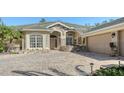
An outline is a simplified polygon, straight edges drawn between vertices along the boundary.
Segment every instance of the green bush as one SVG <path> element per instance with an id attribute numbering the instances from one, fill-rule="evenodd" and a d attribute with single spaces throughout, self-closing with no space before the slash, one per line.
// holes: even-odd
<path id="1" fill-rule="evenodd" d="M 3 52 L 5 48 L 3 44 L 1 42 L 0 44 L 0 52 Z"/>
<path id="2" fill-rule="evenodd" d="M 67 51 L 67 47 L 65 46 L 61 46 L 59 50 L 62 51 Z"/>
<path id="3" fill-rule="evenodd" d="M 101 68 L 100 70 L 96 70 L 95 74 L 93 75 L 98 76 L 124 76 L 124 65 L 123 67 L 113 66 L 114 67 L 106 68 Z"/>
<path id="4" fill-rule="evenodd" d="M 2 47 L 0 47 L 0 53 L 3 52 L 4 48 Z"/>

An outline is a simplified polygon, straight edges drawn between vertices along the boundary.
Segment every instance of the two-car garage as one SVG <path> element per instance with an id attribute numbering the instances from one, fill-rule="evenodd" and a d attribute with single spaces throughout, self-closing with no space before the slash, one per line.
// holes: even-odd
<path id="1" fill-rule="evenodd" d="M 113 41 L 112 38 L 113 40 L 112 36 L 112 32 L 105 33 L 93 35 L 88 36 L 87 39 L 87 47 L 88 51 L 93 52 L 105 54 L 111 54 L 112 53 L 112 49 L 110 47 L 110 42 L 115 42 L 118 48 L 117 48 L 119 52 L 118 52 L 120 56 L 124 56 L 124 30 L 120 30 L 116 31 L 118 39 L 117 37 L 117 40 Z"/>
<path id="2" fill-rule="evenodd" d="M 86 49 L 91 52 L 101 53 L 105 54 L 109 54 L 113 56 L 113 55 L 118 56 L 118 55 L 123 56 L 124 56 L 124 17 L 122 18 L 120 18 L 111 22 L 106 23 L 95 27 L 90 29 L 90 30 L 82 35 L 82 37 L 85 42 L 83 45 L 84 46 L 86 46 Z"/>

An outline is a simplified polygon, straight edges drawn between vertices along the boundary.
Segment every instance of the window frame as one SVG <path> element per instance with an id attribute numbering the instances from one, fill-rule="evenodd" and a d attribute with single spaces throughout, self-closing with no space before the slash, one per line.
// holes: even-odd
<path id="1" fill-rule="evenodd" d="M 67 35 L 66 40 L 66 45 L 73 45 L 74 41 L 73 43 L 74 40 L 73 35 Z"/>
<path id="2" fill-rule="evenodd" d="M 30 35 L 30 48 L 43 48 L 43 35 L 36 35 L 32 34 L 34 35 Z M 31 40 L 32 40 L 32 41 L 31 42 Z"/>

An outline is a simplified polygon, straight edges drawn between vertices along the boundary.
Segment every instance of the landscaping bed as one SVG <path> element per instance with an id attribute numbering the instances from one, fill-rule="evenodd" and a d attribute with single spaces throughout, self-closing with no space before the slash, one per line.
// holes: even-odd
<path id="1" fill-rule="evenodd" d="M 124 66 L 112 66 L 114 67 L 101 68 L 98 70 L 97 69 L 93 75 L 94 76 L 124 76 Z"/>

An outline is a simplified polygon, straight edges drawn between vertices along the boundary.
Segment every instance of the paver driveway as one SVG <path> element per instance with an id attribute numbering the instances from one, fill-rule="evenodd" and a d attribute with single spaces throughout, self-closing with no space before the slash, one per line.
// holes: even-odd
<path id="1" fill-rule="evenodd" d="M 99 68 L 101 64 L 102 65 L 111 64 L 116 64 L 119 62 L 115 59 L 117 58 L 114 58 L 104 55 L 92 53 L 80 53 L 78 54 L 70 52 L 69 52 L 51 51 L 47 53 L 37 52 L 38 53 L 21 54 L 11 54 L 13 55 L 7 54 L 1 54 L 0 57 L 0 75 L 16 75 L 37 76 L 41 76 L 43 75 L 48 76 L 57 75 L 61 76 L 76 75 L 85 75 L 88 73 L 90 73 L 90 67 L 89 63 L 93 62 L 95 64 L 94 66 L 94 70 Z M 83 72 L 76 68 L 79 68 L 84 71 L 85 72 Z"/>

